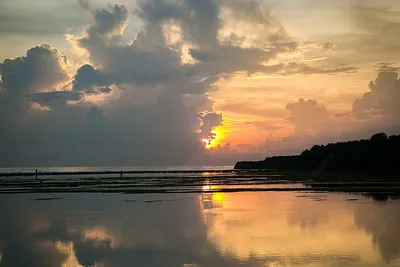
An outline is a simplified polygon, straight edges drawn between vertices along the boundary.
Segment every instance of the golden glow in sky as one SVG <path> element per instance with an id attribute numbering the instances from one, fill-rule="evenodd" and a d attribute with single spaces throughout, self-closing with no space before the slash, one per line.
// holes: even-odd
<path id="1" fill-rule="evenodd" d="M 210 139 L 202 139 L 202 141 L 205 145 L 206 149 L 212 149 L 216 148 L 225 144 L 227 135 L 228 133 L 228 128 L 224 126 L 218 126 L 211 132 L 214 136 L 214 138 Z"/>

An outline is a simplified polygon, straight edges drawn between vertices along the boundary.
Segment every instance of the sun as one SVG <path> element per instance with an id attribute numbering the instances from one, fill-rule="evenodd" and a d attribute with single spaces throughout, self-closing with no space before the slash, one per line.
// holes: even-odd
<path id="1" fill-rule="evenodd" d="M 217 147 L 225 140 L 227 133 L 227 129 L 222 126 L 219 126 L 210 132 L 214 135 L 214 138 L 210 139 L 202 139 L 202 141 L 205 145 L 205 148 L 209 150 Z"/>

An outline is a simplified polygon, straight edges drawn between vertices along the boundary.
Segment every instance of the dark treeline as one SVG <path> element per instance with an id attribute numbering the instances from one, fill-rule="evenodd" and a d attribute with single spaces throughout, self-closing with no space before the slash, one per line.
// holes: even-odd
<path id="1" fill-rule="evenodd" d="M 325 145 L 314 145 L 311 149 L 303 151 L 300 155 L 295 156 L 273 157 L 267 158 L 263 161 L 255 162 L 239 162 L 235 165 L 235 169 L 271 169 L 287 171 L 292 170 L 312 170 L 316 174 L 323 171 L 350 171 L 381 172 L 390 173 L 395 171 L 397 173 L 400 169 L 400 135 L 394 135 L 389 137 L 384 133 L 379 133 L 374 135 L 368 140 L 342 142 Z"/>

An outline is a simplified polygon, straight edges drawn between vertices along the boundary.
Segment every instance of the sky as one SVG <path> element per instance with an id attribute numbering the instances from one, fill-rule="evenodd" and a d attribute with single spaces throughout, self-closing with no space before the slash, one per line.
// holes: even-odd
<path id="1" fill-rule="evenodd" d="M 0 148 L 0 167 L 40 166 L 101 166 L 232 165 L 238 160 L 261 160 L 267 156 L 296 154 L 316 144 L 367 138 L 378 132 L 400 134 L 400 81 L 398 76 L 400 55 L 400 2 L 393 0 L 293 0 L 289 1 L 267 0 L 118 0 L 111 2 L 100 0 L 0 0 Z"/>

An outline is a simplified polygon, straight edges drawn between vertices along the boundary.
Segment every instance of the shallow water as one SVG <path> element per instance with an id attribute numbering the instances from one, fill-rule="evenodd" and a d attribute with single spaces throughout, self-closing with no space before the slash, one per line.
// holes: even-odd
<path id="1" fill-rule="evenodd" d="M 205 183 L 200 193 L 148 194 L 50 193 L 0 194 L 0 266 L 109 266 L 113 267 L 130 266 L 217 266 L 353 266 L 400 266 L 400 200 L 393 199 L 383 202 L 378 202 L 364 196 L 339 193 L 320 193 L 290 191 L 286 192 L 236 192 L 226 193 L 214 189 L 222 187 Z"/>

